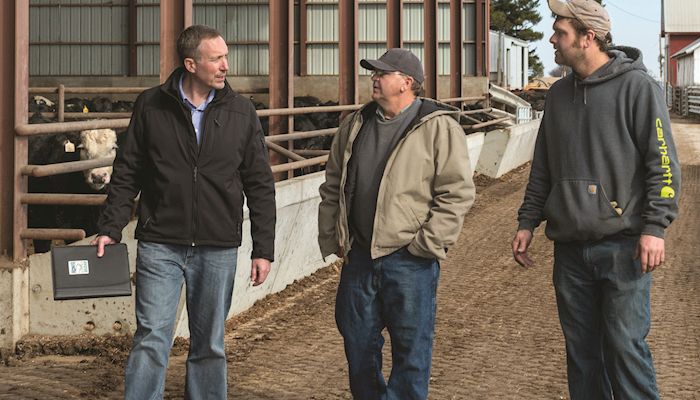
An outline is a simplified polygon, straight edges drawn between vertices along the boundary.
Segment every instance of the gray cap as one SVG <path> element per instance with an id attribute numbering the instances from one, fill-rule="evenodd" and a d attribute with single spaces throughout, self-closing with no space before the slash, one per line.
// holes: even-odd
<path id="1" fill-rule="evenodd" d="M 400 48 L 392 48 L 387 51 L 377 60 L 372 60 L 364 59 L 360 61 L 360 65 L 365 69 L 387 71 L 391 72 L 396 71 L 400 72 L 412 77 L 415 81 L 422 84 L 424 80 L 423 68 L 419 59 L 409 50 Z"/>
<path id="2" fill-rule="evenodd" d="M 608 14 L 604 7 L 595 0 L 548 0 L 549 7 L 553 13 L 562 17 L 578 19 L 585 27 L 593 30 L 598 38 L 604 41 L 611 28 L 611 22 Z"/>

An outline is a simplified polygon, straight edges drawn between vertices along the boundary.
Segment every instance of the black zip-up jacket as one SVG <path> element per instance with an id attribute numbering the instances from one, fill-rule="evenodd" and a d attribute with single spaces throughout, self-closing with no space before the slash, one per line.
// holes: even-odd
<path id="1" fill-rule="evenodd" d="M 274 182 L 268 160 L 268 153 L 260 123 L 253 106 L 250 101 L 233 91 L 227 83 L 223 89 L 217 91 L 204 113 L 201 146 L 197 142 L 190 111 L 184 105 L 179 94 L 178 84 L 184 69 L 178 68 L 163 85 L 144 91 L 137 99 L 123 145 L 118 149 L 105 208 L 98 222 L 99 233 L 120 241 L 122 230 L 129 220 L 134 197 L 141 192 L 138 213 L 139 219 L 135 235 L 136 239 L 161 243 L 197 246 L 237 247 L 241 244 L 244 194 L 250 211 L 251 231 L 253 243 L 252 258 L 274 259 L 274 239 L 276 215 Z"/>

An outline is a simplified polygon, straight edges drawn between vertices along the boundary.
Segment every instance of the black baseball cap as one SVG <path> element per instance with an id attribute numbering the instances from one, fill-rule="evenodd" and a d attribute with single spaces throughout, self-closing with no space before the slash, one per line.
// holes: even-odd
<path id="1" fill-rule="evenodd" d="M 363 68 L 371 70 L 378 70 L 392 72 L 397 71 L 412 77 L 416 81 L 422 84 L 424 80 L 423 68 L 419 59 L 409 50 L 400 48 L 392 48 L 387 51 L 377 60 L 361 59 L 360 64 Z"/>

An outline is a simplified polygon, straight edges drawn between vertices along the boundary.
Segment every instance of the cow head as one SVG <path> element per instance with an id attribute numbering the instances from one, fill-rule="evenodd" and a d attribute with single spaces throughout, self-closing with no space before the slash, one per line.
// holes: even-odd
<path id="1" fill-rule="evenodd" d="M 80 136 L 81 142 L 79 146 L 81 160 L 89 160 L 107 157 L 113 157 L 116 155 L 117 143 L 117 137 L 115 131 L 111 129 L 94 129 L 82 131 Z M 112 166 L 96 168 L 84 171 L 84 175 L 87 183 L 90 187 L 97 191 L 101 190 L 111 181 Z"/>

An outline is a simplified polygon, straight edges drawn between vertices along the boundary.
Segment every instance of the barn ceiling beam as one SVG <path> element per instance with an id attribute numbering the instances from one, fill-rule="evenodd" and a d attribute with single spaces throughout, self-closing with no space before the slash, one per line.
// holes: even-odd
<path id="1" fill-rule="evenodd" d="M 438 51 L 437 22 L 437 0 L 424 0 L 424 54 L 423 58 L 425 73 L 425 77 L 424 88 L 426 97 L 436 99 L 437 97 L 437 65 Z"/>

